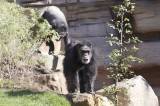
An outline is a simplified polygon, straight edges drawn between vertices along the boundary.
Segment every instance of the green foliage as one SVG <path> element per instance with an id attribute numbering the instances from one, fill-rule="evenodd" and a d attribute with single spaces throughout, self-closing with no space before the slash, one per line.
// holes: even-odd
<path id="1" fill-rule="evenodd" d="M 136 52 L 140 49 L 137 47 L 138 43 L 142 43 L 141 42 L 133 33 L 133 27 L 131 21 L 131 17 L 135 9 L 135 3 L 133 3 L 129 0 L 124 0 L 122 4 L 118 5 L 112 7 L 112 12 L 113 10 L 114 17 L 110 22 L 108 25 L 112 28 L 118 33 L 114 34 L 111 33 L 109 37 L 108 36 L 108 41 L 109 45 L 114 47 L 116 49 L 113 49 L 111 53 L 110 52 L 109 57 L 111 61 L 109 65 L 108 70 L 110 70 L 111 75 L 110 73 L 109 77 L 114 79 L 115 80 L 120 81 L 124 79 L 133 77 L 134 76 L 134 72 L 131 69 L 132 64 L 136 62 L 142 62 L 142 59 L 139 58 L 135 56 Z"/>
<path id="2" fill-rule="evenodd" d="M 57 95 L 52 92 L 48 92 L 36 93 L 29 91 L 26 90 L 22 91 L 16 91 L 4 90 L 0 90 L 0 106 L 71 106 L 70 104 L 64 97 L 60 96 Z"/>
<path id="3" fill-rule="evenodd" d="M 15 74 L 21 73 L 26 70 L 31 72 L 32 66 L 34 66 L 34 62 L 32 58 L 35 52 L 43 41 L 51 39 L 58 39 L 57 35 L 58 35 L 51 27 L 47 21 L 41 18 L 40 17 L 38 11 L 34 9 L 27 8 L 23 8 L 13 2 L 10 2 L 14 0 L 1 0 L 0 3 L 0 13 L 1 11 L 0 18 L 0 68 L 0 79 L 2 79 L 2 82 L 0 82 L 0 86 L 2 87 L 7 86 L 7 87 L 12 85 L 9 80 L 13 80 L 13 76 L 15 76 Z"/>
<path id="4" fill-rule="evenodd" d="M 30 58 L 29 57 L 31 56 L 41 43 L 42 41 L 47 40 L 55 36 L 56 38 L 57 34 L 51 27 L 46 20 L 43 19 L 39 17 L 39 15 L 37 11 L 32 9 L 26 8 L 25 9 L 11 2 L 7 2 L 6 0 L 1 0 L 0 7 L 1 14 L 0 15 L 0 51 L 0 57 L 1 61 L 0 62 L 0 66 L 3 65 L 10 65 L 11 67 L 15 67 L 16 63 L 19 64 L 19 62 L 25 63 L 29 63 L 28 62 Z"/>
<path id="5" fill-rule="evenodd" d="M 120 95 L 124 94 L 123 95 L 123 99 L 125 97 L 129 98 L 127 96 L 128 93 L 127 88 L 122 88 L 124 87 L 120 88 L 117 88 L 114 84 L 113 86 L 109 86 L 104 89 L 105 90 L 105 94 L 109 99 L 115 103 L 117 102 L 116 98 L 117 99 L 115 95 L 115 94 Z M 118 102 L 117 104 L 119 104 Z"/>
<path id="6" fill-rule="evenodd" d="M 56 31 L 52 30 L 51 24 L 50 26 L 48 23 L 48 21 L 42 18 L 38 18 L 34 23 L 36 24 L 31 28 L 32 34 L 31 38 L 33 39 L 34 38 L 35 40 L 35 37 L 38 42 L 39 42 L 38 40 L 39 40 L 41 41 L 40 42 L 46 40 L 53 39 L 53 38 L 56 39 L 60 39 L 58 37 L 58 33 Z"/>
<path id="7" fill-rule="evenodd" d="M 117 90 L 119 89 L 114 86 L 110 86 L 108 87 L 107 87 L 103 90 L 105 90 L 105 95 L 111 100 L 115 103 L 116 102 L 115 99 L 116 101 L 115 94 L 120 90 Z"/>

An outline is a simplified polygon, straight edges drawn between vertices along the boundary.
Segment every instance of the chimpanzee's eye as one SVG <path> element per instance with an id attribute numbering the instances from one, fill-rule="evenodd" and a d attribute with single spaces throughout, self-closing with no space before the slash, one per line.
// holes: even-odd
<path id="1" fill-rule="evenodd" d="M 82 54 L 87 54 L 85 53 L 89 54 L 90 51 L 87 50 L 83 51 L 85 50 L 81 51 Z"/>

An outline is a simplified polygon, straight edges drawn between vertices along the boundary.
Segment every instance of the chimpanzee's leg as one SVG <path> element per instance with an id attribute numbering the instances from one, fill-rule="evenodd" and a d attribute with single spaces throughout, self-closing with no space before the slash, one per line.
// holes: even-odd
<path id="1" fill-rule="evenodd" d="M 73 78 L 74 83 L 73 84 L 74 88 L 74 92 L 77 93 L 81 92 L 80 91 L 80 86 L 79 75 L 78 70 L 76 73 L 75 71 L 74 80 Z"/>
<path id="2" fill-rule="evenodd" d="M 80 92 L 83 93 L 85 92 L 85 80 L 84 75 L 82 71 L 79 72 L 80 85 Z"/>
<path id="3" fill-rule="evenodd" d="M 94 85 L 96 77 L 96 74 L 90 73 L 88 69 L 88 72 L 85 73 L 85 80 L 84 78 L 85 82 L 84 84 L 85 86 L 85 92 L 92 93 L 94 92 Z"/>

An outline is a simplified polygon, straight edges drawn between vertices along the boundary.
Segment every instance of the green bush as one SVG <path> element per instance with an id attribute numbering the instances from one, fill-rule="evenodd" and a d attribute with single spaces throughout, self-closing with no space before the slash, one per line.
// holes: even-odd
<path id="1" fill-rule="evenodd" d="M 25 58 L 35 50 L 38 45 L 39 44 L 48 37 L 52 37 L 51 36 L 56 34 L 57 33 L 53 30 L 51 30 L 51 28 L 49 24 L 48 24 L 46 20 L 41 19 L 36 11 L 32 9 L 25 9 L 13 3 L 6 2 L 5 0 L 2 0 L 0 4 L 0 12 L 1 10 L 0 19 L 0 49 L 1 49 L 0 53 L 0 57 L 1 61 L 0 62 L 4 62 L 2 63 L 5 64 L 17 63 L 17 61 L 24 61 Z"/>
<path id="2" fill-rule="evenodd" d="M 113 18 L 108 24 L 108 26 L 112 28 L 116 33 L 112 33 L 108 34 L 111 36 L 107 36 L 107 41 L 109 44 L 113 49 L 109 55 L 107 56 L 109 57 L 110 61 L 109 65 L 107 69 L 108 69 L 110 73 L 107 77 L 111 78 L 115 81 L 115 85 L 112 86 L 105 89 L 108 96 L 111 96 L 112 100 L 114 100 L 115 105 L 118 106 L 118 95 L 117 97 L 118 92 L 122 92 L 121 91 L 117 86 L 118 82 L 122 81 L 122 80 L 131 78 L 135 76 L 135 74 L 132 69 L 132 65 L 134 64 L 143 62 L 143 60 L 141 58 L 137 57 L 136 53 L 138 52 L 139 48 L 138 49 L 138 44 L 143 42 L 134 34 L 133 24 L 131 20 L 135 10 L 135 3 L 132 3 L 132 0 L 123 0 L 121 1 L 123 2 L 118 5 L 112 6 Z"/>
<path id="3" fill-rule="evenodd" d="M 39 15 L 37 10 L 26 8 L 21 7 L 13 2 L 7 2 L 7 0 L 1 0 L 0 3 L 0 53 L 0 79 L 12 79 L 14 73 L 15 75 L 18 70 L 22 70 L 27 67 L 27 70 L 31 69 L 31 68 L 34 64 L 32 57 L 39 46 L 42 42 L 46 40 L 50 40 L 52 38 L 56 37 L 57 33 L 53 30 L 46 20 L 42 19 Z"/>
<path id="4" fill-rule="evenodd" d="M 25 47 L 22 48 L 22 45 L 20 44 L 26 37 L 26 36 L 31 34 L 30 30 L 29 30 L 32 25 L 33 25 L 31 21 L 30 23 L 29 20 L 25 14 L 24 16 L 24 11 L 22 11 L 22 8 L 12 3 L 9 3 L 5 1 L 1 1 L 0 5 L 0 9 L 1 13 L 0 16 L 0 39 L 0 47 L 1 51 L 0 54 L 1 58 L 1 62 L 3 61 L 7 62 L 11 59 L 15 59 L 15 57 L 22 57 L 23 55 L 23 54 L 19 52 L 23 49 L 25 49 Z M 25 46 L 30 46 L 29 44 Z"/>

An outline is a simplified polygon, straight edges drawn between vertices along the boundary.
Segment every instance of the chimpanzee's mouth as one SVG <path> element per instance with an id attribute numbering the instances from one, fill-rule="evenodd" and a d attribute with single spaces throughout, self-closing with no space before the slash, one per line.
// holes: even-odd
<path id="1" fill-rule="evenodd" d="M 83 59 L 84 62 L 88 62 L 88 59 Z"/>
<path id="2" fill-rule="evenodd" d="M 89 59 L 84 59 L 86 61 Z"/>

